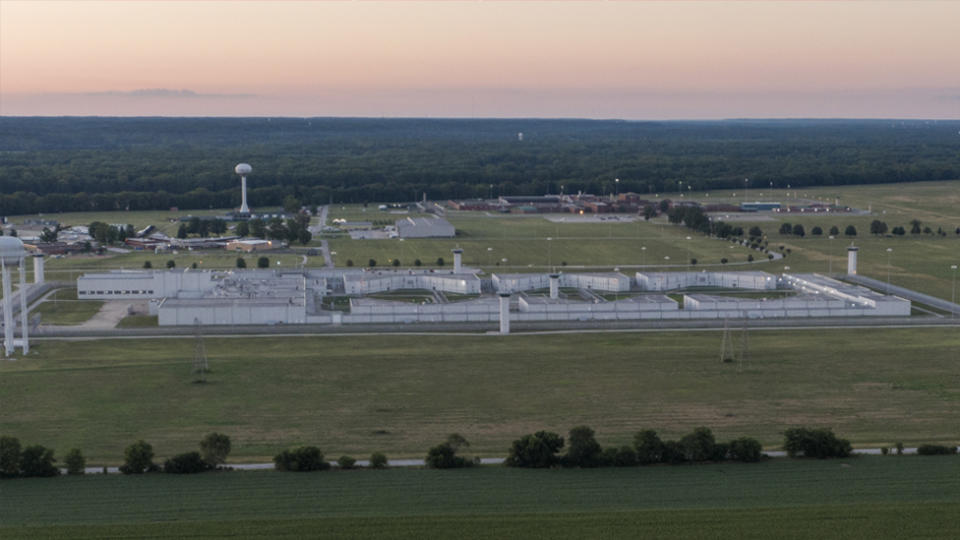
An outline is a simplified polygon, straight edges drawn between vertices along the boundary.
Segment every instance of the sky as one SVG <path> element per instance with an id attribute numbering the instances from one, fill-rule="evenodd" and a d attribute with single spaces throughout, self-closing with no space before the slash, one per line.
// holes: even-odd
<path id="1" fill-rule="evenodd" d="M 0 0 L 0 115 L 207 116 L 538 117 L 673 119 L 829 117 L 960 119 L 960 1 L 769 2 L 493 1 L 454 2 L 292 1 L 94 1 Z"/>

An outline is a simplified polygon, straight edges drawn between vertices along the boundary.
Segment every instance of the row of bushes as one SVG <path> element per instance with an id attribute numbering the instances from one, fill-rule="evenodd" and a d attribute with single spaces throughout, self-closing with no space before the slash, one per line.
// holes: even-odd
<path id="1" fill-rule="evenodd" d="M 731 461 L 756 462 L 766 458 L 757 439 L 742 437 L 725 443 L 717 442 L 710 428 L 699 427 L 678 440 L 662 440 L 654 430 L 642 430 L 635 435 L 633 445 L 603 448 L 596 440 L 594 431 L 585 425 L 570 429 L 568 440 L 553 432 L 542 431 L 526 435 L 512 442 L 505 466 L 527 468 L 574 467 L 588 468 Z M 231 451 L 230 437 L 219 433 L 210 433 L 199 443 L 200 449 L 171 457 L 160 466 L 153 463 L 154 452 L 150 443 L 140 440 L 124 449 L 124 465 L 119 468 L 123 474 L 140 474 L 159 471 L 172 474 L 192 474 L 220 468 Z M 18 438 L 0 436 L 0 478 L 57 476 L 61 472 L 55 465 L 54 451 L 36 444 L 22 449 Z M 785 431 L 784 448 L 788 456 L 824 459 L 850 457 L 853 448 L 848 440 L 839 438 L 829 429 L 792 428 Z M 282 451 L 273 458 L 275 470 L 294 472 L 323 471 L 332 467 L 317 446 L 302 446 Z M 429 449 L 425 461 L 426 467 L 440 469 L 468 467 L 480 462 L 457 455 L 460 450 L 470 445 L 460 434 L 452 434 L 442 443 Z M 85 460 L 79 449 L 71 449 L 65 458 L 68 474 L 84 474 Z M 917 453 L 921 455 L 957 454 L 957 446 L 926 444 L 918 447 Z M 386 469 L 388 460 L 384 453 L 371 454 L 369 468 Z M 357 461 L 349 456 L 341 456 L 337 461 L 338 467 L 345 470 L 357 468 Z M 559 454 L 567 442 L 567 453 Z M 897 454 L 902 453 L 902 445 L 898 443 Z"/>
<path id="2" fill-rule="evenodd" d="M 317 446 L 303 446 L 285 450 L 273 458 L 275 470 L 291 472 L 306 472 L 328 470 L 332 466 L 324 460 L 324 455 Z M 387 468 L 388 458 L 382 453 L 376 452 L 371 455 L 368 467 L 376 469 Z M 357 468 L 357 460 L 347 455 L 340 457 L 337 462 L 339 468 L 347 470 Z"/>
<path id="3" fill-rule="evenodd" d="M 565 440 L 556 433 L 544 431 L 526 435 L 512 443 L 505 465 L 516 467 L 543 468 L 558 466 L 569 467 L 603 467 L 610 466 L 623 467 L 655 464 L 660 463 L 675 464 L 693 462 L 717 462 L 727 460 L 747 462 L 756 462 L 764 457 L 760 443 L 755 439 L 745 437 L 725 443 L 718 443 L 709 428 L 700 427 L 677 441 L 663 441 L 654 430 L 643 430 L 635 435 L 633 445 L 603 448 L 595 439 L 593 430 L 586 426 L 572 428 L 569 433 L 567 453 L 561 455 L 557 454 L 564 446 Z"/>

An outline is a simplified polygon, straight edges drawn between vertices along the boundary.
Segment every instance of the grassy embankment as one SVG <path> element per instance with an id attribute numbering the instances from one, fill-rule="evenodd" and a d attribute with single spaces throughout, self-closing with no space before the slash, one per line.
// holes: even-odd
<path id="1" fill-rule="evenodd" d="M 656 428 L 666 437 L 679 437 L 700 424 L 711 427 L 720 440 L 752 435 L 769 448 L 780 447 L 784 428 L 800 425 L 831 427 L 860 446 L 959 441 L 960 432 L 955 413 L 960 397 L 960 339 L 954 329 L 919 329 L 752 331 L 744 368 L 719 362 L 721 332 L 612 333 L 533 336 L 387 336 L 206 338 L 211 374 L 206 385 L 192 384 L 193 339 L 61 341 L 35 341 L 29 360 L 0 363 L 0 395 L 5 396 L 0 432 L 19 437 L 24 443 L 51 445 L 61 457 L 70 447 L 82 448 L 93 465 L 120 463 L 124 446 L 143 437 L 164 457 L 193 449 L 204 434 L 217 430 L 233 437 L 235 462 L 267 461 L 283 447 L 314 443 L 332 456 L 385 452 L 391 457 L 418 457 L 452 431 L 464 434 L 477 455 L 502 456 L 515 438 L 542 428 L 564 433 L 575 425 L 592 425 L 603 445 L 625 445 L 640 428 Z"/>
<path id="2" fill-rule="evenodd" d="M 960 457 L 895 457 L 891 456 L 819 461 L 775 460 L 767 463 L 584 470 L 513 470 L 496 466 L 456 471 L 402 470 L 309 473 L 239 472 L 193 476 L 151 475 L 141 477 L 99 476 L 4 481 L 0 495 L 0 535 L 6 537 L 57 538 L 86 538 L 111 536 L 230 537 L 431 538 L 592 537 L 696 538 L 815 538 L 956 537 L 960 532 Z"/>

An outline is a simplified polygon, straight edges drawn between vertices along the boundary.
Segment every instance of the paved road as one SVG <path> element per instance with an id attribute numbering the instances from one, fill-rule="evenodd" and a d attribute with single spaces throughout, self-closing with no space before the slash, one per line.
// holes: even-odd
<path id="1" fill-rule="evenodd" d="M 328 240 L 324 239 L 321 239 L 321 252 L 324 258 L 325 263 L 325 267 L 332 268 L 335 266 L 330 252 Z M 321 231 L 326 224 L 328 215 L 329 205 L 323 205 L 319 216 Z"/>

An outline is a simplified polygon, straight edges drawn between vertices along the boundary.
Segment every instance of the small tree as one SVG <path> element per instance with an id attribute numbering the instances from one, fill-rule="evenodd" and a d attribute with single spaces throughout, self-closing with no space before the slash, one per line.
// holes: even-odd
<path id="1" fill-rule="evenodd" d="M 455 433 L 448 436 L 446 441 L 434 447 L 429 450 L 425 462 L 427 467 L 440 469 L 469 467 L 472 464 L 468 459 L 455 455 L 459 449 L 470 445 L 461 435 Z"/>
<path id="2" fill-rule="evenodd" d="M 224 463 L 231 450 L 231 441 L 229 436 L 217 432 L 213 432 L 205 436 L 200 442 L 200 450 L 204 461 L 215 467 Z"/>
<path id="3" fill-rule="evenodd" d="M 888 229 L 887 223 L 879 220 L 873 220 L 870 225 L 870 233 L 876 235 L 881 235 L 886 233 Z"/>
<path id="4" fill-rule="evenodd" d="M 762 457 L 762 445 L 755 439 L 747 437 L 743 437 L 732 441 L 728 444 L 730 459 L 743 462 L 758 462 Z"/>
<path id="5" fill-rule="evenodd" d="M 339 457 L 337 462 L 339 468 L 344 470 L 348 470 L 356 468 L 356 459 L 346 455 Z"/>
<path id="6" fill-rule="evenodd" d="M 637 456 L 639 464 L 644 465 L 658 463 L 662 460 L 663 456 L 664 447 L 663 443 L 654 430 L 644 430 L 637 433 L 634 438 L 634 447 L 637 452 Z"/>
<path id="7" fill-rule="evenodd" d="M 264 268 L 268 268 L 270 265 L 270 261 L 268 257 L 262 256 L 258 258 L 257 263 L 257 267 L 262 269 Z"/>
<path id="8" fill-rule="evenodd" d="M 559 462 L 559 457 L 555 454 L 564 446 L 564 439 L 554 432 L 540 431 L 533 434 L 525 435 L 512 443 L 505 465 L 512 467 L 545 468 L 553 466 Z"/>
<path id="9" fill-rule="evenodd" d="M 400 265 L 401 264 L 399 259 L 394 259 L 391 261 L 391 265 L 394 267 L 399 267 Z"/>
<path id="10" fill-rule="evenodd" d="M 10 478 L 19 476 L 20 470 L 20 463 L 21 445 L 19 440 L 15 437 L 3 436 L 0 439 L 0 477 Z"/>
<path id="11" fill-rule="evenodd" d="M 785 439 L 784 448 L 787 452 L 789 457 L 808 457 L 821 459 L 835 457 L 846 457 L 850 455 L 852 448 L 848 440 L 837 438 L 830 429 L 791 428 L 785 431 Z"/>
<path id="12" fill-rule="evenodd" d="M 186 224 L 181 223 L 179 227 L 176 235 L 178 239 L 186 239 L 188 235 L 188 228 Z"/>
<path id="13" fill-rule="evenodd" d="M 764 235 L 760 227 L 756 226 L 752 226 L 749 230 L 749 234 L 748 232 L 750 238 L 760 238 Z"/>
<path id="14" fill-rule="evenodd" d="M 86 461 L 80 450 L 75 447 L 67 452 L 64 458 L 64 462 L 67 468 L 67 473 L 70 475 L 81 475 L 85 473 L 85 469 Z"/>
<path id="15" fill-rule="evenodd" d="M 805 230 L 802 224 L 795 224 L 792 229 L 792 233 L 793 235 L 801 237 L 801 238 L 805 236 Z"/>
<path id="16" fill-rule="evenodd" d="M 720 455 L 720 450 L 710 429 L 705 427 L 698 427 L 691 433 L 683 437 L 680 442 L 683 450 L 684 456 L 687 461 L 697 462 L 714 460 L 718 461 L 725 458 L 726 450 L 724 445 L 723 452 L 724 455 Z"/>
<path id="17" fill-rule="evenodd" d="M 241 269 L 246 268 L 247 266 L 245 259 L 242 257 L 237 257 L 235 263 L 236 268 Z"/>
<path id="18" fill-rule="evenodd" d="M 60 475 L 59 469 L 55 466 L 54 450 L 46 448 L 40 445 L 32 445 L 24 448 L 20 455 L 20 474 L 24 477 L 48 477 Z"/>
<path id="19" fill-rule="evenodd" d="M 601 455 L 602 451 L 601 447 L 594 437 L 594 431 L 590 428 L 586 426 L 579 426 L 570 430 L 568 439 L 569 443 L 568 451 L 564 459 L 564 464 L 568 466 L 589 468 L 601 465 Z"/>
<path id="20" fill-rule="evenodd" d="M 374 452 L 371 456 L 369 461 L 370 463 L 370 468 L 377 469 L 382 469 L 387 468 L 388 464 L 388 460 L 386 455 L 380 452 Z"/>
<path id="21" fill-rule="evenodd" d="M 377 263 L 375 259 L 372 258 L 368 260 L 368 267 L 373 268 L 374 266 L 375 268 Z"/>
<path id="22" fill-rule="evenodd" d="M 140 474 L 158 469 L 152 462 L 154 455 L 152 446 L 148 443 L 142 440 L 138 441 L 127 447 L 124 452 L 125 462 L 120 468 L 120 472 L 124 474 Z"/>
<path id="23" fill-rule="evenodd" d="M 857 231 L 854 225 L 849 225 L 845 228 L 844 235 L 852 237 L 857 235 Z"/>
<path id="24" fill-rule="evenodd" d="M 780 227 L 778 232 L 782 235 L 789 235 L 792 233 L 793 229 L 792 225 L 789 223 L 783 223 Z"/>
<path id="25" fill-rule="evenodd" d="M 166 262 L 166 268 L 168 269 L 172 269 L 176 267 L 176 264 L 174 260 L 171 259 Z"/>
<path id="26" fill-rule="evenodd" d="M 193 451 L 177 455 L 165 461 L 163 467 L 163 472 L 171 474 L 194 474 L 203 472 L 211 468 L 211 465 L 204 461 L 199 452 Z"/>
<path id="27" fill-rule="evenodd" d="M 422 262 L 418 257 L 414 262 L 414 266 L 418 267 L 422 266 Z"/>
<path id="28" fill-rule="evenodd" d="M 909 222 L 911 226 L 910 233 L 913 234 L 920 234 L 922 229 L 921 230 L 921 226 L 922 222 L 916 219 L 914 219 Z"/>
<path id="29" fill-rule="evenodd" d="M 438 257 L 436 261 L 436 266 L 442 267 L 445 263 L 443 257 Z"/>
<path id="30" fill-rule="evenodd" d="M 243 237 L 247 237 L 250 233 L 250 229 L 249 225 L 246 221 L 242 221 L 237 224 L 235 228 L 235 232 L 238 236 Z"/>
<path id="31" fill-rule="evenodd" d="M 152 262 L 149 260 L 148 260 L 144 262 L 143 267 L 145 269 L 152 269 Z"/>
<path id="32" fill-rule="evenodd" d="M 273 458 L 276 470 L 280 471 L 297 472 L 309 472 L 329 469 L 330 465 L 324 460 L 324 456 L 320 449 L 314 446 L 304 446 L 296 448 L 285 450 Z"/>
<path id="33" fill-rule="evenodd" d="M 353 263 L 352 259 L 347 259 L 346 264 L 347 267 L 353 267 L 354 265 L 354 261 Z"/>
<path id="34" fill-rule="evenodd" d="M 819 226 L 814 226 L 811 230 L 811 234 L 814 236 L 820 236 L 824 233 L 823 232 L 822 228 Z"/>
<path id="35" fill-rule="evenodd" d="M 835 236 L 839 235 L 839 228 L 836 226 L 831 226 L 830 231 L 829 229 L 829 234 Z"/>

